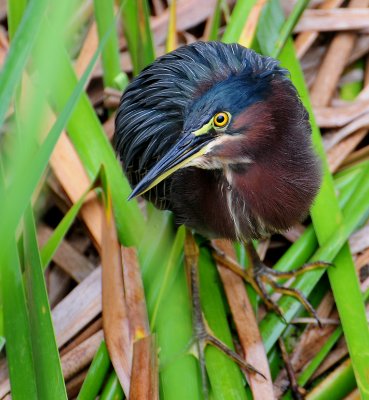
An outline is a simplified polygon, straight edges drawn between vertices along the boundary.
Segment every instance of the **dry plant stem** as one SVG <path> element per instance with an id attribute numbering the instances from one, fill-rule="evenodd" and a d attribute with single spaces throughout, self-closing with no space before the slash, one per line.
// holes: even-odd
<path id="1" fill-rule="evenodd" d="M 104 215 L 102 237 L 103 238 L 101 255 L 102 265 L 102 293 L 103 325 L 105 338 L 110 357 L 116 373 L 125 393 L 129 393 L 130 387 L 130 380 L 132 368 L 132 341 L 130 337 L 129 318 L 127 306 L 125 299 L 122 265 L 120 244 L 119 245 L 112 212 L 111 200 L 108 197 Z"/>
<path id="2" fill-rule="evenodd" d="M 64 344 L 79 332 L 95 318 L 101 311 L 101 268 L 97 268 L 82 282 L 67 295 L 52 311 L 53 324 L 58 346 L 60 347 Z"/>
<path id="3" fill-rule="evenodd" d="M 330 102 L 340 77 L 346 64 L 346 60 L 350 55 L 354 47 L 357 36 L 355 33 L 343 32 L 336 35 L 332 41 L 315 80 L 310 93 L 311 101 L 314 106 L 327 106 Z M 351 0 L 348 7 L 367 7 L 369 3 L 369 0 Z"/>
<path id="4" fill-rule="evenodd" d="M 133 348 L 133 355 L 132 372 L 130 393 L 129 396 L 130 400 L 144 400 L 142 399 L 159 400 L 158 372 L 158 364 L 155 341 L 153 336 L 148 336 L 136 341 Z"/>
<path id="5" fill-rule="evenodd" d="M 69 379 L 89 365 L 93 358 L 100 344 L 103 339 L 103 334 L 102 330 L 100 330 L 81 343 L 65 355 L 61 357 L 62 369 L 65 380 Z"/>
<path id="6" fill-rule="evenodd" d="M 316 378 L 326 372 L 345 357 L 347 356 L 348 352 L 348 350 L 345 342 L 342 337 L 340 341 L 335 347 L 334 350 L 331 351 L 324 360 L 319 367 L 312 376 L 311 380 L 317 379 Z"/>
<path id="7" fill-rule="evenodd" d="M 95 268 L 89 261 L 89 260 L 77 251 L 74 247 L 69 244 L 67 240 L 63 240 L 53 256 L 53 261 L 64 271 L 77 282 L 79 283 L 89 275 Z M 43 224 L 39 224 L 38 229 L 38 233 L 39 245 L 42 247 L 53 233 L 52 229 L 47 226 Z"/>
<path id="8" fill-rule="evenodd" d="M 360 129 L 369 127 L 369 112 L 368 112 L 350 123 L 339 130 L 331 133 L 327 133 L 324 139 L 324 144 L 326 151 L 333 147 L 336 144 L 353 133 Z"/>
<path id="9" fill-rule="evenodd" d="M 313 31 L 319 30 L 320 31 L 347 31 L 360 30 L 365 31 L 368 26 L 369 11 L 363 7 L 355 7 L 355 9 L 351 9 L 343 8 L 327 10 L 315 10 L 307 9 L 294 30 L 294 32 Z"/>
<path id="10" fill-rule="evenodd" d="M 249 384 L 255 400 L 274 399 L 273 387 L 268 362 L 256 319 L 245 289 L 244 280 L 232 271 L 218 263 L 217 266 L 224 288 L 231 311 L 245 359 L 248 364 L 252 365 L 266 377 L 264 380 L 260 375 L 247 373 L 247 380 Z M 221 240 L 214 240 L 214 245 L 230 257 L 236 259 L 233 246 L 229 241 Z"/>
<path id="11" fill-rule="evenodd" d="M 177 14 L 176 25 L 177 31 L 184 31 L 199 24 L 211 16 L 216 5 L 216 0 L 199 1 L 197 0 L 188 0 L 184 1 L 177 1 L 177 9 L 176 16 Z M 149 18 L 155 44 L 156 45 L 160 45 L 164 43 L 167 35 L 168 23 L 170 14 L 169 7 L 165 11 L 158 16 Z"/>
<path id="12" fill-rule="evenodd" d="M 319 31 L 306 31 L 308 32 L 303 32 L 299 34 L 296 38 L 295 42 L 296 54 L 300 60 L 314 42 L 319 35 Z M 326 10 L 338 7 L 343 3 L 343 0 L 328 0 L 321 3 L 318 8 Z"/>
<path id="13" fill-rule="evenodd" d="M 93 335 L 97 332 L 102 329 L 102 320 L 103 319 L 99 318 L 82 331 L 81 333 L 59 352 L 62 357 L 65 353 L 66 354 L 72 350 L 76 347 L 81 343 Z"/>
<path id="14" fill-rule="evenodd" d="M 296 400 L 303 400 L 305 397 L 306 391 L 298 385 L 297 380 L 286 349 L 283 339 L 280 337 L 278 340 L 278 342 L 281 352 L 282 357 L 285 367 L 289 380 L 293 398 Z"/>
<path id="15" fill-rule="evenodd" d="M 304 332 L 300 337 L 298 342 L 289 358 L 292 367 L 296 374 L 300 373 L 301 371 L 315 355 L 317 352 L 329 337 L 332 332 L 336 329 L 336 325 L 325 326 L 321 329 L 312 324 L 307 326 Z M 337 318 L 337 314 L 335 311 L 332 316 L 332 312 L 334 305 L 334 300 L 332 294 L 328 293 L 323 299 L 317 310 L 319 318 L 326 318 L 330 316 Z M 282 395 L 289 382 L 287 373 L 282 370 L 275 381 L 275 386 L 276 394 L 278 398 Z"/>
<path id="16" fill-rule="evenodd" d="M 135 341 L 150 336 L 150 331 L 147 313 L 144 290 L 142 282 L 139 264 L 135 248 L 129 248 L 121 246 L 121 250 L 123 266 L 125 296 L 128 310 L 128 316 L 130 324 L 130 332 L 132 340 Z"/>
<path id="17" fill-rule="evenodd" d="M 350 164 L 350 155 L 356 147 L 364 138 L 368 132 L 368 128 L 361 128 L 351 135 L 344 139 L 328 150 L 327 155 L 330 171 L 334 172 L 342 165 L 344 166 Z M 367 98 L 367 91 L 369 87 L 369 75 L 364 77 L 364 82 L 365 88 L 358 97 L 358 102 L 367 103 L 366 96 Z M 369 70 L 368 66 L 369 64 L 368 62 L 365 70 Z M 366 108 L 366 110 L 368 109 L 369 103 Z"/>
<path id="18" fill-rule="evenodd" d="M 357 164 L 357 163 L 366 159 L 368 159 L 369 153 L 369 146 L 366 146 L 350 154 L 345 160 L 342 166 L 345 167 L 351 166 Z"/>
<path id="19" fill-rule="evenodd" d="M 362 99 L 360 95 L 358 99 L 352 102 L 342 105 L 330 107 L 314 107 L 314 115 L 316 119 L 319 126 L 325 128 L 334 128 L 341 127 L 368 113 L 369 105 L 369 99 Z"/>
<path id="20" fill-rule="evenodd" d="M 359 400 L 361 399 L 360 392 L 359 393 L 358 389 L 356 389 L 347 396 L 342 400 Z"/>
<path id="21" fill-rule="evenodd" d="M 332 173 L 337 171 L 339 167 L 343 164 L 348 155 L 351 153 L 367 134 L 368 130 L 364 128 L 357 131 L 334 146 L 327 152 L 327 159 L 329 166 L 329 168 Z"/>
<path id="22" fill-rule="evenodd" d="M 147 313 L 144 291 L 136 249 L 134 248 L 121 247 L 121 252 L 122 256 L 125 294 L 126 303 L 128 311 L 128 317 L 130 328 L 130 335 L 133 342 L 133 352 L 132 371 L 129 398 L 133 400 L 147 399 L 151 399 L 155 400 L 159 398 L 158 383 L 158 362 L 154 337 L 150 333 L 149 323 Z"/>

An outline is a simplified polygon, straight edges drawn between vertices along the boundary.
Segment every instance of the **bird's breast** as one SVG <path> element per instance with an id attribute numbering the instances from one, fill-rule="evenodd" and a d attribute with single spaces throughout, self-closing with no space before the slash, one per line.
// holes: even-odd
<path id="1" fill-rule="evenodd" d="M 246 240 L 264 235 L 264 226 L 261 221 L 254 217 L 245 198 L 240 194 L 234 184 L 231 168 L 223 166 L 217 169 L 205 169 L 192 166 L 176 172 L 173 176 L 171 188 L 171 209 L 175 214 L 177 222 L 189 226 L 205 236 L 213 238 L 227 238 L 231 240 Z"/>

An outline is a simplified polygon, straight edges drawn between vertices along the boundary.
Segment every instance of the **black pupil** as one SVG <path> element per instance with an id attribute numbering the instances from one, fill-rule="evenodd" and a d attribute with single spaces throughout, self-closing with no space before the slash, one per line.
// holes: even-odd
<path id="1" fill-rule="evenodd" d="M 225 120 L 225 119 L 224 115 L 218 115 L 216 119 L 217 123 L 222 124 Z"/>

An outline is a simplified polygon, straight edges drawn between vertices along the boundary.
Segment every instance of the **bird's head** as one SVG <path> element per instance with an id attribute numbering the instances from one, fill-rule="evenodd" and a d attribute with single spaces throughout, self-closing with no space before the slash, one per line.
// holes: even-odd
<path id="1" fill-rule="evenodd" d="M 192 45 L 183 47 L 160 58 L 140 74 L 131 84 L 123 96 L 117 117 L 115 142 L 128 176 L 130 169 L 145 169 L 145 175 L 131 181 L 135 186 L 130 198 L 142 194 L 153 188 L 179 170 L 191 166 L 207 169 L 226 168 L 234 176 L 229 179 L 243 190 L 250 190 L 249 184 L 254 180 L 256 185 L 262 185 L 256 181 L 263 176 L 275 180 L 286 180 L 290 190 L 294 191 L 293 181 L 302 193 L 296 201 L 305 196 L 312 200 L 318 189 L 320 181 L 317 159 L 311 148 L 311 131 L 307 113 L 285 69 L 281 68 L 276 60 L 258 55 L 253 51 L 236 44 L 229 45 L 216 42 L 204 43 L 198 42 Z M 268 196 L 268 187 L 259 190 Z M 246 178 L 245 169 L 251 172 Z M 267 187 L 270 182 L 265 179 Z"/>

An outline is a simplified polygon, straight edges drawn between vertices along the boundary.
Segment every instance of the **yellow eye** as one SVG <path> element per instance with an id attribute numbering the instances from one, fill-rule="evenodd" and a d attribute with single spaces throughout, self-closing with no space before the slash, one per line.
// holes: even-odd
<path id="1" fill-rule="evenodd" d="M 220 112 L 216 114 L 215 115 L 213 119 L 214 125 L 216 127 L 217 127 L 221 128 L 226 126 L 228 124 L 229 120 L 229 114 L 225 112 Z"/>

